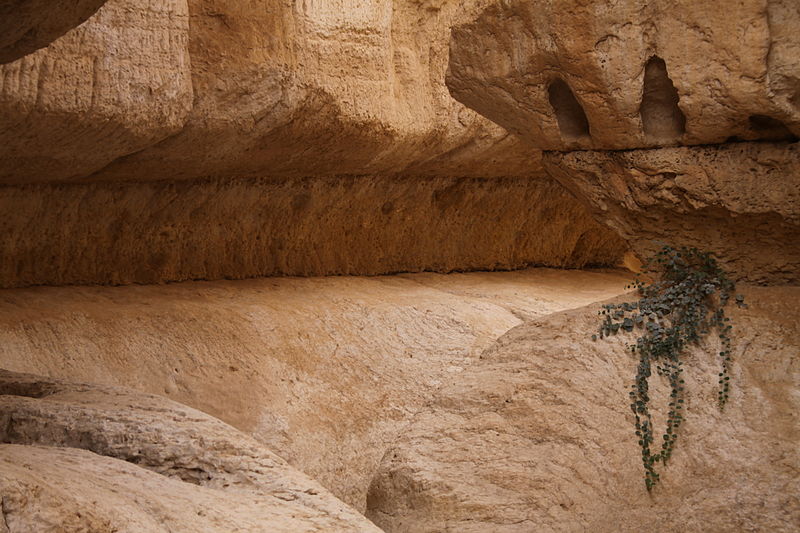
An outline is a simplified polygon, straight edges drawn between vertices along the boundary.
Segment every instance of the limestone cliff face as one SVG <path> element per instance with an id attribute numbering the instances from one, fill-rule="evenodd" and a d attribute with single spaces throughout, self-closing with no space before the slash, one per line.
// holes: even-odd
<path id="1" fill-rule="evenodd" d="M 540 150 L 533 150 L 499 126 L 453 100 L 444 85 L 450 26 L 477 14 L 487 0 L 289 2 L 285 0 L 261 0 L 246 3 L 211 0 L 155 0 L 144 6 L 131 0 L 108 0 L 92 17 L 43 48 L 0 66 L 0 234 L 0 249 L 4 255 L 0 287 L 40 284 L 157 282 L 201 278 L 237 278 L 265 275 L 373 274 L 400 271 L 516 268 L 529 264 L 569 267 L 618 263 L 627 246 L 617 235 L 596 225 L 588 211 L 542 171 Z M 35 23 L 19 16 L 3 22 L 25 26 Z"/>
<path id="2" fill-rule="evenodd" d="M 664 242 L 696 246 L 716 252 L 737 278 L 770 283 L 797 282 L 800 275 L 797 200 L 800 195 L 800 174 L 796 144 L 800 128 L 800 5 L 787 0 L 749 1 L 726 4 L 724 17 L 719 14 L 720 5 L 709 2 L 680 1 L 632 2 L 530 2 L 514 0 L 493 3 L 474 20 L 453 29 L 447 84 L 455 98 L 523 138 L 533 147 L 545 150 L 545 170 L 591 208 L 595 218 L 621 234 L 642 257 Z"/>
<path id="3" fill-rule="evenodd" d="M 800 94 L 797 83 L 800 78 L 800 39 L 796 30 L 800 25 L 800 6 L 790 0 L 750 0 L 722 6 L 716 3 L 687 0 L 629 1 L 620 2 L 551 0 L 540 2 L 513 0 L 494 3 L 474 21 L 457 27 L 453 33 L 447 84 L 455 98 L 542 149 L 624 149 L 677 144 L 718 144 L 734 137 L 745 140 L 771 140 L 800 136 Z"/>

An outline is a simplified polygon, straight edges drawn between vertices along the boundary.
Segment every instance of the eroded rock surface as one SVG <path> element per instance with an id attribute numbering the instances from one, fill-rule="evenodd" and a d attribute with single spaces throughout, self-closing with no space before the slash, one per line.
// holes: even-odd
<path id="1" fill-rule="evenodd" d="M 594 215 L 632 244 L 633 249 L 643 257 L 649 257 L 665 243 L 678 243 L 716 252 L 720 262 L 732 276 L 758 282 L 793 283 L 800 281 L 800 144 L 754 143 L 737 143 L 726 145 L 609 152 L 591 151 L 547 152 L 543 160 L 549 172 L 592 207 Z"/>
<path id="2" fill-rule="evenodd" d="M 77 179 L 98 170 L 117 158 L 140 150 L 178 132 L 183 126 L 192 103 L 188 47 L 189 19 L 185 0 L 155 0 L 144 5 L 133 0 L 110 0 L 87 21 L 47 46 L 14 62 L 0 66 L 0 183 L 26 183 Z"/>
<path id="3" fill-rule="evenodd" d="M 577 2 L 556 0 L 535 3 L 515 0 L 494 2 L 473 21 L 453 28 L 447 84 L 454 97 L 542 150 L 545 170 L 591 208 L 594 218 L 621 235 L 643 259 L 663 244 L 694 246 L 716 253 L 736 278 L 761 283 L 796 283 L 800 271 L 798 209 L 800 168 L 796 143 L 800 134 L 800 84 L 800 4 L 782 0 L 748 1 L 729 6 L 725 17 L 715 13 L 719 6 L 693 1 L 620 2 L 613 5 L 600 1 Z"/>
<path id="4" fill-rule="evenodd" d="M 13 61 L 49 44 L 90 17 L 107 0 L 64 0 L 54 1 L 32 0 L 6 0 L 0 7 L 0 64 Z"/>
<path id="5" fill-rule="evenodd" d="M 157 286 L 36 288 L 0 291 L 0 360 L 7 369 L 125 387 L 166 396 L 208 413 L 249 434 L 360 511 L 365 510 L 367 489 L 387 448 L 402 434 L 410 418 L 431 400 L 440 387 L 458 378 L 500 335 L 530 318 L 614 296 L 630 281 L 630 274 L 541 269 L 510 273 L 422 274 L 366 278 L 265 279 L 228 282 L 198 282 Z"/>
<path id="6" fill-rule="evenodd" d="M 488 0 L 422 2 L 414 0 L 299 2 L 260 0 L 243 4 L 212 0 L 158 0 L 142 6 L 128 0 L 109 0 L 95 15 L 45 48 L 0 68 L 0 122 L 3 126 L 0 147 L 0 183 L 79 180 L 167 180 L 212 177 L 318 176 L 389 174 L 486 177 L 536 175 L 539 157 L 503 129 L 451 99 L 444 85 L 450 25 L 474 14 Z M 25 29 L 25 21 L 10 17 L 3 22 Z"/>
<path id="7" fill-rule="evenodd" d="M 512 178 L 381 178 L 364 176 L 321 179 L 259 180 L 252 179 L 157 183 L 47 184 L 0 188 L 0 253 L 9 260 L 0 262 L 0 287 L 48 284 L 147 283 L 193 279 L 242 278 L 275 275 L 371 275 L 408 271 L 500 270 L 524 268 L 531 265 L 573 268 L 618 264 L 627 246 L 617 234 L 595 223 L 589 212 L 558 184 L 546 179 Z"/>
<path id="8" fill-rule="evenodd" d="M 44 284 L 117 284 L 280 275 L 380 274 L 407 271 L 492 270 L 538 265 L 566 267 L 617 266 L 627 246 L 616 235 L 601 228 L 578 202 L 542 172 L 540 154 L 497 125 L 450 98 L 444 83 L 450 26 L 474 16 L 488 0 L 294 2 L 266 0 L 245 3 L 210 0 L 157 0 L 142 6 L 131 0 L 109 0 L 88 20 L 40 50 L 0 67 L 0 185 L 0 251 L 9 259 L 0 268 L 0 288 Z"/>
<path id="9" fill-rule="evenodd" d="M 662 145 L 724 143 L 728 138 L 772 140 L 800 136 L 800 103 L 798 99 L 800 6 L 789 0 L 752 0 L 726 5 L 725 17 L 718 13 L 719 5 L 689 0 L 662 0 L 649 3 L 557 0 L 538 2 L 513 0 L 494 3 L 473 21 L 453 29 L 447 84 L 455 98 L 541 149 L 560 150 L 567 148 L 622 149 Z"/>
<path id="10" fill-rule="evenodd" d="M 0 496 L 6 531 L 170 531 L 174 530 L 211 531 L 379 531 L 362 516 L 332 496 L 326 489 L 293 468 L 260 444 L 231 427 L 207 415 L 164 398 L 111 387 L 79 384 L 0 370 Z"/>
<path id="11" fill-rule="evenodd" d="M 723 414 L 716 407 L 718 369 L 715 342 L 692 351 L 687 364 L 687 413 L 675 453 L 652 496 L 645 491 L 639 450 L 630 418 L 628 392 L 635 373 L 636 360 L 630 356 L 625 335 L 594 342 L 588 337 L 596 330 L 598 304 L 537 319 L 513 329 L 482 355 L 481 359 L 444 388 L 416 418 L 385 457 L 369 491 L 367 515 L 387 532 L 428 532 L 441 531 L 515 533 L 535 531 L 764 531 L 794 532 L 800 522 L 800 490 L 798 442 L 800 438 L 800 406 L 796 392 L 800 383 L 800 314 L 797 307 L 800 288 L 746 288 L 750 309 L 733 311 L 735 361 L 731 399 Z M 666 405 L 669 388 L 663 381 L 653 392 L 654 403 Z"/>

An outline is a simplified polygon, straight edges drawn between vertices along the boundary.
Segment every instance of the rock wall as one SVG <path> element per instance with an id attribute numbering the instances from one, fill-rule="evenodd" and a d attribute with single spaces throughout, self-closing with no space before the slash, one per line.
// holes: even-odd
<path id="1" fill-rule="evenodd" d="M 282 275 L 378 274 L 407 271 L 509 270 L 534 265 L 573 268 L 617 263 L 627 247 L 615 233 L 599 227 L 567 191 L 554 182 L 521 178 L 379 178 L 369 176 L 280 180 L 252 179 L 133 183 L 47 184 L 0 188 L 0 254 L 11 259 L 0 263 L 0 286 L 21 286 L 47 284 L 156 283 L 166 280 L 237 278 Z"/>
<path id="2" fill-rule="evenodd" d="M 723 268 L 739 277 L 762 283 L 800 283 L 800 144 L 754 143 L 735 143 L 714 146 L 670 148 L 613 152 L 585 151 L 545 153 L 544 159 L 547 170 L 592 206 L 593 214 L 625 238 L 642 257 L 649 257 L 665 242 L 674 242 L 715 251 Z"/>
<path id="3" fill-rule="evenodd" d="M 733 393 L 723 413 L 717 409 L 718 348 L 713 340 L 690 352 L 685 367 L 687 409 L 675 451 L 652 495 L 645 490 L 641 456 L 630 415 L 628 395 L 638 364 L 627 348 L 633 336 L 622 335 L 592 342 L 589 335 L 597 330 L 599 304 L 535 319 L 510 331 L 453 382 L 442 388 L 429 406 L 420 411 L 395 445 L 388 450 L 369 490 L 367 515 L 386 532 L 433 532 L 442 531 L 512 533 L 536 531 L 585 531 L 616 532 L 795 531 L 800 520 L 797 441 L 800 437 L 799 368 L 800 314 L 797 307 L 800 288 L 746 288 L 749 309 L 731 311 L 734 341 Z M 651 399 L 666 409 L 670 391 L 665 379 L 652 378 Z M 665 421 L 655 417 L 658 428 Z"/>
<path id="4" fill-rule="evenodd" d="M 800 174 L 796 144 L 800 129 L 800 4 L 782 0 L 740 2 L 725 6 L 726 16 L 719 16 L 717 3 L 689 1 L 619 2 L 612 5 L 601 1 L 572 2 L 557 0 L 534 3 L 518 0 L 491 3 L 476 19 L 453 28 L 447 84 L 454 97 L 545 152 L 545 170 L 590 208 L 595 218 L 622 235 L 642 258 L 661 242 L 701 247 L 716 252 L 735 277 L 761 283 L 794 283 L 799 280 L 797 199 L 800 195 Z"/>
<path id="5" fill-rule="evenodd" d="M 720 144 L 733 137 L 745 140 L 770 140 L 800 136 L 800 93 L 798 89 L 800 38 L 795 31 L 800 24 L 800 6 L 790 0 L 750 0 L 727 5 L 725 16 L 720 16 L 718 4 L 685 0 L 662 0 L 650 2 L 622 1 L 610 6 L 607 2 L 558 0 L 533 3 L 522 0 L 495 2 L 476 19 L 453 30 L 447 83 L 454 97 L 537 147 L 552 150 L 575 149 L 625 149 L 678 144 Z"/>
<path id="6" fill-rule="evenodd" d="M 106 0 L 63 0 L 53 1 L 31 0 L 8 0 L 0 8 L 0 64 L 11 62 L 46 46 L 56 39 L 83 22 L 96 12 Z"/>
<path id="7" fill-rule="evenodd" d="M 280 275 L 376 274 L 400 271 L 518 268 L 532 264 L 571 267 L 618 264 L 627 247 L 618 236 L 601 228 L 575 199 L 542 173 L 540 152 L 449 97 L 444 81 L 450 25 L 475 15 L 487 0 L 289 2 L 270 0 L 242 3 L 213 0 L 156 0 L 144 6 L 130 0 L 108 0 L 92 17 L 43 48 L 0 66 L 0 251 L 6 259 L 0 268 L 0 287 L 73 283 L 132 283 Z M 21 16 L 7 21 L 22 27 L 35 23 Z"/>

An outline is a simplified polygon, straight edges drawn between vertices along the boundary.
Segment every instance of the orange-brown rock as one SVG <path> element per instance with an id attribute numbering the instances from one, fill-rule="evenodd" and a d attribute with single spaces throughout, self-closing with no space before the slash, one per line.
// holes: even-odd
<path id="1" fill-rule="evenodd" d="M 110 0 L 86 22 L 43 48 L 16 61 L 0 66 L 0 183 L 50 182 L 81 178 L 103 167 L 119 157 L 138 151 L 180 131 L 193 104 L 187 44 L 189 21 L 185 0 L 154 0 L 144 5 L 134 0 Z"/>
<path id="2" fill-rule="evenodd" d="M 442 388 L 429 406 L 418 414 L 396 444 L 385 454 L 380 471 L 370 486 L 367 515 L 385 531 L 418 533 L 443 531 L 508 533 L 596 531 L 617 532 L 796 531 L 800 518 L 800 481 L 798 477 L 800 424 L 798 340 L 800 336 L 799 288 L 746 288 L 750 309 L 732 311 L 734 343 L 733 394 L 723 413 L 717 409 L 718 344 L 712 341 L 690 351 L 684 373 L 688 393 L 686 418 L 673 456 L 652 495 L 645 491 L 640 451 L 635 438 L 628 397 L 638 362 L 626 347 L 632 337 L 618 336 L 592 342 L 590 335 L 597 330 L 597 305 L 535 319 L 510 331 L 455 380 Z M 665 408 L 670 394 L 666 381 L 653 377 L 652 402 Z"/>
<path id="3" fill-rule="evenodd" d="M 0 370 L 0 522 L 11 532 L 67 532 L 92 531 L 161 532 L 184 530 L 226 533 L 232 531 L 319 531 L 378 532 L 370 522 L 257 442 L 217 419 L 164 398 L 113 387 L 79 384 Z"/>
<path id="4" fill-rule="evenodd" d="M 49 44 L 54 40 L 88 19 L 107 0 L 60 0 L 56 1 L 32 0 L 5 0 L 0 7 L 0 64 L 13 61 Z"/>
<path id="5" fill-rule="evenodd" d="M 629 242 L 640 257 L 649 257 L 665 243 L 691 246 L 715 252 L 724 268 L 734 277 L 762 283 L 796 283 L 800 281 L 800 143 L 735 143 L 726 145 L 601 152 L 597 151 L 545 152 L 544 161 L 547 171 L 591 207 L 593 215 Z"/>
<path id="6" fill-rule="evenodd" d="M 474 13 L 487 0 L 420 2 L 354 1 L 302 2 L 267 0 L 245 3 L 204 0 L 160 0 L 142 7 L 128 0 L 109 0 L 96 15 L 37 53 L 0 67 L 0 125 L 0 183 L 73 180 L 168 180 L 203 177 L 285 176 L 390 174 L 487 177 L 536 174 L 538 155 L 499 127 L 451 99 L 443 83 L 450 25 Z"/>
<path id="7" fill-rule="evenodd" d="M 567 191 L 547 178 L 382 178 L 367 176 L 273 180 L 257 179 L 10 186 L 0 188 L 0 287 L 47 284 L 142 283 L 195 279 L 242 278 L 273 275 L 378 274 L 405 271 L 505 270 L 537 265 L 572 268 L 617 264 L 628 246 L 615 234 L 595 223 L 590 214 Z"/>
<path id="8" fill-rule="evenodd" d="M 447 82 L 453 97 L 541 149 L 625 149 L 649 146 L 720 143 L 730 138 L 770 140 L 796 138 L 800 133 L 800 94 L 797 83 L 800 78 L 800 5 L 791 0 L 751 0 L 724 5 L 724 16 L 720 16 L 720 4 L 690 0 L 626 1 L 611 4 L 602 0 L 550 0 L 536 3 L 525 0 L 494 1 L 477 19 L 454 29 L 450 47 L 450 63 Z"/>
<path id="9" fill-rule="evenodd" d="M 280 275 L 370 274 L 427 270 L 439 271 L 520 268 L 530 264 L 569 267 L 618 264 L 626 244 L 596 224 L 576 200 L 542 174 L 540 155 L 503 129 L 451 99 L 444 84 L 450 25 L 473 16 L 487 1 L 303 2 L 272 0 L 242 3 L 213 0 L 157 0 L 144 7 L 131 0 L 109 0 L 93 17 L 40 50 L 0 67 L 0 184 L 0 249 L 6 259 L 0 267 L 0 287 L 44 284 L 153 282 Z"/>

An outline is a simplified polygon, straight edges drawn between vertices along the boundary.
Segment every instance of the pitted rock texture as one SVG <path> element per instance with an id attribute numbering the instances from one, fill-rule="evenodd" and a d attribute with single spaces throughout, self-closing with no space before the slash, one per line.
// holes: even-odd
<path id="1" fill-rule="evenodd" d="M 380 471 L 370 486 L 367 516 L 389 533 L 442 531 L 507 533 L 596 531 L 617 532 L 796 531 L 800 520 L 799 438 L 800 335 L 799 288 L 745 288 L 749 309 L 729 311 L 734 321 L 734 353 L 733 392 L 724 413 L 716 408 L 718 360 L 715 341 L 691 351 L 686 363 L 687 411 L 675 452 L 652 496 L 644 488 L 641 452 L 635 440 L 628 395 L 637 363 L 625 345 L 634 337 L 619 336 L 593 342 L 589 336 L 597 330 L 599 304 L 533 320 L 510 331 L 482 354 L 481 359 L 441 390 L 426 409 L 420 412 L 396 444 L 385 454 Z M 653 403 L 666 407 L 669 395 L 668 384 L 654 380 Z M 656 417 L 658 428 L 665 421 Z"/>
<path id="2" fill-rule="evenodd" d="M 593 215 L 623 237 L 641 257 L 649 257 L 665 243 L 691 246 L 715 252 L 720 262 L 733 277 L 761 283 L 800 283 L 800 143 L 735 143 L 718 146 L 669 148 L 610 152 L 586 151 L 545 153 L 544 161 L 547 171 L 591 207 Z"/>
<path id="3" fill-rule="evenodd" d="M 47 45 L 68 31 L 76 27 L 90 17 L 104 4 L 106 0 L 6 0 L 0 7 L 0 64 L 14 61 Z"/>
<path id="4" fill-rule="evenodd" d="M 545 1 L 507 0 L 496 1 L 473 21 L 454 28 L 450 45 L 450 60 L 447 83 L 453 97 L 541 149 L 624 149 L 664 145 L 721 143 L 732 137 L 747 140 L 796 139 L 800 132 L 800 31 L 800 5 L 792 0 L 751 0 L 726 4 L 724 17 L 719 15 L 720 4 L 690 0 L 626 1 L 610 4 L 603 0 L 549 0 Z"/>
<path id="5" fill-rule="evenodd" d="M 0 187 L 0 253 L 6 260 L 0 263 L 0 287 L 47 284 L 146 283 L 192 279 L 242 278 L 271 275 L 378 274 L 407 271 L 506 270 L 538 265 L 572 268 L 618 264 L 628 246 L 613 232 L 597 224 L 572 195 L 550 179 L 506 178 L 478 179 L 452 178 L 383 178 L 359 177 L 277 180 L 253 179 L 133 183 L 51 184 Z"/>
<path id="6" fill-rule="evenodd" d="M 589 272 L 538 269 L 516 272 L 452 274 L 412 274 L 380 277 L 284 278 L 218 282 L 197 282 L 150 286 L 100 287 L 44 287 L 0 291 L 0 362 L 10 370 L 120 386 L 163 395 L 217 417 L 258 440 L 358 510 L 365 510 L 367 489 L 387 448 L 403 433 L 411 417 L 428 403 L 440 387 L 458 378 L 501 335 L 524 320 L 618 295 L 631 278 L 630 272 Z M 91 437 L 100 451 L 111 447 L 130 457 L 124 441 L 103 442 L 101 434 Z M 152 438 L 145 413 L 140 411 L 142 438 Z M 217 450 L 215 472 L 226 469 Z M 58 416 L 49 426 L 59 434 Z M 65 420 L 75 419 L 74 410 L 63 414 Z M 184 429 L 179 429 L 175 440 L 183 442 Z M 109 433 L 122 426 L 109 421 Z M 195 455 L 198 462 L 205 456 L 199 449 Z M 48 394 L 47 388 L 29 394 Z"/>
<path id="7" fill-rule="evenodd" d="M 79 384 L 0 370 L 0 496 L 7 531 L 171 531 L 175 530 L 216 531 L 379 531 L 362 516 L 254 440 L 214 418 L 164 398 L 118 388 Z"/>

